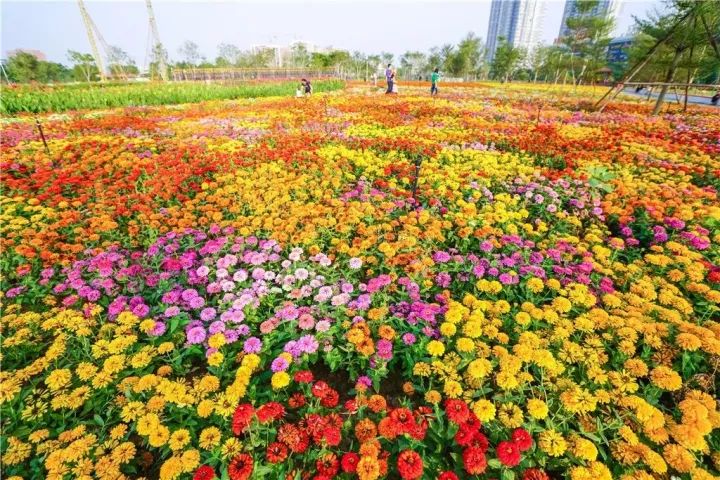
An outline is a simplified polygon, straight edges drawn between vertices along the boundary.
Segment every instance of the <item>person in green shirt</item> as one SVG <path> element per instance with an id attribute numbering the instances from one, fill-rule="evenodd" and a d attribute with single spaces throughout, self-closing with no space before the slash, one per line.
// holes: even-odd
<path id="1" fill-rule="evenodd" d="M 439 72 L 439 68 L 435 68 L 431 75 L 431 96 L 433 96 L 437 95 L 438 91 L 437 84 L 439 80 L 440 76 Z"/>

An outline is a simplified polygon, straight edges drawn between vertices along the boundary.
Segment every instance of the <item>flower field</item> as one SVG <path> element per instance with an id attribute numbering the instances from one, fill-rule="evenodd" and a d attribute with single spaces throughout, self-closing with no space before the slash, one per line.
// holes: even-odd
<path id="1" fill-rule="evenodd" d="M 98 479 L 441 479 L 483 478 L 505 480 L 710 479 L 720 477 L 720 202 L 720 115 L 708 107 L 651 117 L 641 103 L 617 102 L 601 113 L 578 110 L 593 91 L 479 87 L 443 88 L 439 99 L 409 87 L 397 96 L 374 95 L 358 87 L 305 99 L 274 98 L 56 114 L 42 118 L 50 155 L 46 154 L 31 118 L 6 119 L 2 125 L 2 194 L 0 198 L 2 371 L 0 375 L 3 478 Z"/>

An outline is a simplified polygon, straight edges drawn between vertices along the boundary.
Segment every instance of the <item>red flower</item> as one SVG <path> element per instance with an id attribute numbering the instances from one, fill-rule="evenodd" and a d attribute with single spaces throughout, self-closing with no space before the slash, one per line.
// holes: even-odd
<path id="1" fill-rule="evenodd" d="M 289 407 L 295 409 L 303 407 L 306 403 L 305 396 L 299 392 L 294 392 L 288 402 Z"/>
<path id="2" fill-rule="evenodd" d="M 338 446 L 342 438 L 341 435 L 341 429 L 333 427 L 329 427 L 324 429 L 322 433 L 322 439 L 327 445 L 332 446 Z"/>
<path id="3" fill-rule="evenodd" d="M 423 421 L 417 424 L 413 425 L 408 433 L 415 439 L 421 442 L 425 437 L 428 426 L 428 422 L 423 420 Z"/>
<path id="4" fill-rule="evenodd" d="M 216 475 L 214 469 L 210 466 L 206 465 L 202 465 L 194 472 L 193 480 L 210 480 L 214 479 Z"/>
<path id="5" fill-rule="evenodd" d="M 549 477 L 543 470 L 535 468 L 531 468 L 524 471 L 523 476 L 523 480 L 550 480 Z"/>
<path id="6" fill-rule="evenodd" d="M 418 453 L 412 450 L 404 450 L 399 454 L 397 467 L 401 478 L 405 480 L 415 480 L 421 478 L 423 471 L 423 464 L 422 459 Z"/>
<path id="7" fill-rule="evenodd" d="M 462 454 L 464 467 L 467 472 L 472 475 L 477 475 L 483 473 L 487 466 L 487 461 L 483 450 L 478 447 L 471 446 L 465 449 Z"/>
<path id="8" fill-rule="evenodd" d="M 471 446 L 479 448 L 484 454 L 488 450 L 489 444 L 487 438 L 484 434 L 480 432 L 476 432 L 472 441 Z"/>
<path id="9" fill-rule="evenodd" d="M 720 283 L 720 269 L 713 269 L 708 275 L 708 280 L 713 283 Z"/>
<path id="10" fill-rule="evenodd" d="M 348 400 L 344 403 L 344 407 L 347 412 L 352 413 L 356 413 L 357 411 L 357 402 L 354 400 Z"/>
<path id="11" fill-rule="evenodd" d="M 531 434 L 526 430 L 522 428 L 518 428 L 513 431 L 512 435 L 512 439 L 517 445 L 520 451 L 523 452 L 527 450 L 532 447 L 533 441 Z"/>
<path id="12" fill-rule="evenodd" d="M 348 473 L 355 473 L 357 468 L 358 463 L 360 458 L 358 454 L 353 452 L 349 452 L 344 454 L 341 460 L 341 467 L 343 472 Z"/>
<path id="13" fill-rule="evenodd" d="M 257 409 L 257 417 L 261 423 L 267 423 L 278 419 L 283 417 L 285 413 L 285 409 L 280 403 L 276 402 L 269 402 Z"/>
<path id="14" fill-rule="evenodd" d="M 398 435 L 411 432 L 415 425 L 414 418 L 412 413 L 409 409 L 402 407 L 393 410 L 390 414 L 390 418 L 395 422 L 396 432 Z"/>
<path id="15" fill-rule="evenodd" d="M 521 459 L 520 450 L 518 444 L 512 441 L 503 441 L 498 444 L 497 449 L 497 454 L 498 458 L 502 464 L 508 466 L 513 467 L 519 464 Z"/>
<path id="16" fill-rule="evenodd" d="M 337 391 L 333 389 L 329 389 L 326 393 L 321 399 L 321 406 L 328 408 L 333 408 L 338 405 L 339 401 L 339 395 Z"/>
<path id="17" fill-rule="evenodd" d="M 443 472 L 439 475 L 437 480 L 458 480 L 458 477 L 454 472 L 450 471 L 447 471 Z"/>
<path id="18" fill-rule="evenodd" d="M 318 398 L 323 398 L 327 391 L 331 389 L 327 383 L 323 381 L 318 381 L 312 386 L 311 391 L 313 395 Z"/>
<path id="19" fill-rule="evenodd" d="M 333 453 L 328 453 L 316 461 L 316 468 L 319 474 L 326 475 L 331 477 L 337 474 L 339 467 L 339 462 L 336 455 Z"/>
<path id="20" fill-rule="evenodd" d="M 457 444 L 463 447 L 468 446 L 472 443 L 478 430 L 468 423 L 463 423 L 465 424 L 461 424 L 459 429 L 456 433 L 454 438 Z"/>
<path id="21" fill-rule="evenodd" d="M 312 372 L 307 370 L 297 372 L 294 376 L 294 380 L 299 383 L 310 383 L 312 382 L 314 378 Z"/>
<path id="22" fill-rule="evenodd" d="M 234 413 L 232 423 L 232 430 L 235 435 L 240 435 L 250 424 L 255 411 L 253 407 L 248 403 L 238 405 Z"/>
<path id="23" fill-rule="evenodd" d="M 465 422 L 469 417 L 469 409 L 464 401 L 456 399 L 448 399 L 445 403 L 445 411 L 449 419 L 456 424 L 460 424 Z"/>
<path id="24" fill-rule="evenodd" d="M 267 446 L 266 454 L 267 460 L 271 463 L 281 463 L 287 458 L 288 454 L 288 449 L 285 444 L 278 442 L 274 442 Z"/>
<path id="25" fill-rule="evenodd" d="M 231 480 L 247 480 L 253 472 L 253 460 L 250 455 L 243 453 L 237 456 L 233 459 L 228 467 L 228 474 Z"/>

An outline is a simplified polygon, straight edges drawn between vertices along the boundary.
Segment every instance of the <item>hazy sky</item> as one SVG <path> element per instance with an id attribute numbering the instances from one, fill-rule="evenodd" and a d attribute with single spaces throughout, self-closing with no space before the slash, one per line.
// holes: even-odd
<path id="1" fill-rule="evenodd" d="M 186 40 L 192 40 L 199 45 L 201 53 L 211 59 L 215 58 L 218 44 L 222 42 L 232 43 L 244 50 L 254 44 L 275 43 L 286 44 L 294 40 L 301 40 L 320 45 L 372 53 L 388 51 L 398 55 L 408 50 L 426 51 L 433 46 L 456 42 L 471 30 L 484 39 L 487 34 L 491 0 L 459 1 L 418 1 L 396 0 L 391 2 L 338 0 L 321 2 L 281 1 L 204 1 L 152 0 L 161 38 L 173 59 L 179 59 L 178 48 Z M 66 50 L 91 51 L 76 1 L 0 0 L 1 32 L 0 52 L 4 58 L 7 51 L 18 48 L 42 50 L 50 60 L 66 62 Z M 145 65 L 148 45 L 148 19 L 144 0 L 109 1 L 85 0 L 86 7 L 107 44 L 119 46 L 130 54 L 141 68 Z M 663 6 L 660 0 L 623 0 L 615 33 L 623 35 L 633 23 L 632 15 L 644 16 L 648 12 Z M 546 4 L 542 39 L 550 44 L 558 32 L 565 0 L 544 0 Z"/>

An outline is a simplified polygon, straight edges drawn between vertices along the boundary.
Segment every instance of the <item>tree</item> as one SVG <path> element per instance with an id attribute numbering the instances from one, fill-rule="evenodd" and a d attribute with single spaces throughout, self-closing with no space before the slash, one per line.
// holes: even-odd
<path id="1" fill-rule="evenodd" d="M 89 53 L 83 53 L 72 50 L 68 50 L 67 56 L 70 62 L 73 64 L 72 75 L 75 80 L 89 82 L 96 78 L 98 74 L 98 70 L 93 55 Z"/>
<path id="2" fill-rule="evenodd" d="M 238 65 L 240 61 L 242 56 L 242 52 L 237 46 L 230 44 L 224 43 L 218 44 L 218 56 L 215 63 L 219 66 L 234 66 Z"/>
<path id="3" fill-rule="evenodd" d="M 7 74 L 11 81 L 22 83 L 35 82 L 39 82 L 44 83 L 69 80 L 71 72 L 67 68 L 58 63 L 43 61 L 31 54 L 26 52 L 19 52 L 9 58 L 5 66 Z"/>
<path id="4" fill-rule="evenodd" d="M 566 23 L 568 30 L 568 34 L 562 38 L 562 43 L 571 51 L 571 72 L 574 80 L 578 85 L 588 78 L 592 78 L 598 69 L 606 65 L 606 55 L 614 20 L 605 12 L 598 12 L 599 0 L 584 0 L 576 2 L 576 14 L 567 18 Z"/>
<path id="5" fill-rule="evenodd" d="M 693 82 L 701 67 L 715 64 L 720 70 L 720 51 L 717 47 L 717 43 L 720 38 L 720 13 L 717 8 L 717 3 L 709 0 L 699 0 L 692 2 L 685 0 L 674 0 L 670 12 L 663 15 L 656 14 L 645 20 L 636 19 L 638 34 L 635 39 L 639 45 L 631 50 L 631 59 L 637 64 L 642 65 L 642 69 L 636 76 L 643 78 L 659 79 L 663 82 L 652 114 L 658 114 L 662 108 L 669 86 L 679 74 L 686 73 L 681 77 L 686 84 Z M 688 87 L 686 87 L 686 101 Z M 710 61 L 707 56 L 713 57 Z"/>
<path id="6" fill-rule="evenodd" d="M 199 48 L 197 44 L 191 41 L 187 40 L 183 44 L 178 50 L 182 58 L 182 62 L 190 66 L 194 66 L 203 61 L 203 58 L 199 51 Z"/>
<path id="7" fill-rule="evenodd" d="M 108 63 L 108 67 L 113 74 L 124 77 L 128 74 L 137 74 L 138 70 L 133 59 L 121 48 L 117 46 L 109 46 L 107 51 Z"/>
<path id="8" fill-rule="evenodd" d="M 292 45 L 291 50 L 291 57 L 290 61 L 291 65 L 295 68 L 303 68 L 307 67 L 310 63 L 311 57 L 309 53 L 305 44 L 299 42 Z"/>
<path id="9" fill-rule="evenodd" d="M 400 65 L 402 76 L 407 79 L 413 79 L 419 75 L 426 72 L 428 68 L 427 57 L 424 53 L 417 51 L 408 51 L 403 54 L 400 59 Z"/>
<path id="10" fill-rule="evenodd" d="M 454 75 L 466 77 L 472 74 L 476 74 L 480 69 L 482 65 L 482 40 L 470 31 L 460 42 L 457 47 L 448 55 L 445 67 Z"/>
<path id="11" fill-rule="evenodd" d="M 526 53 L 524 49 L 514 46 L 505 39 L 501 37 L 490 67 L 491 76 L 495 79 L 500 79 L 503 83 L 512 80 L 512 76 L 524 60 Z"/>
<path id="12" fill-rule="evenodd" d="M 160 71 L 161 60 L 163 60 L 164 65 L 168 66 L 168 54 L 166 49 L 160 44 L 156 44 L 153 48 L 151 54 L 151 58 L 149 66 L 149 73 L 151 78 L 164 78 Z"/>

